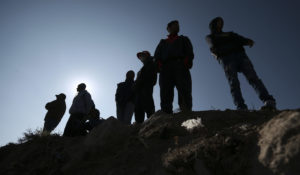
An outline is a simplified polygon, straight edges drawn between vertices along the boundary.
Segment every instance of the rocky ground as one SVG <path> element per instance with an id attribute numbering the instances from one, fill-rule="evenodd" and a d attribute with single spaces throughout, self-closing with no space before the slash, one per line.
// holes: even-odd
<path id="1" fill-rule="evenodd" d="M 28 175 L 97 175 L 169 175 L 173 174 L 194 175 L 271 175 L 275 174 L 286 175 L 298 175 L 300 171 L 300 110 L 274 111 L 228 111 L 206 111 L 186 113 L 179 113 L 172 115 L 163 114 L 158 112 L 143 124 L 127 126 L 121 123 L 112 117 L 108 119 L 84 137 L 67 138 L 56 135 L 42 137 L 36 134 L 24 139 L 21 144 L 8 144 L 0 149 L 0 175 L 11 175 L 19 174 Z M 181 124 L 190 119 L 200 119 L 201 123 L 197 127 L 188 130 Z"/>

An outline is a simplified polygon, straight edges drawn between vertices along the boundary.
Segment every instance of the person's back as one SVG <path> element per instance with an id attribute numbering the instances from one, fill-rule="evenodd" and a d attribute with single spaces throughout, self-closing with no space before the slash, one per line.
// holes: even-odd
<path id="1" fill-rule="evenodd" d="M 156 66 L 153 60 L 153 57 L 149 57 L 149 59 L 148 59 L 144 62 L 143 66 L 140 70 L 138 74 L 137 78 L 135 82 L 135 90 L 138 91 L 142 90 L 149 87 L 153 88 L 157 81 L 157 77 Z"/>
<path id="2" fill-rule="evenodd" d="M 56 95 L 56 97 L 57 99 L 51 102 L 47 103 L 45 107 L 48 111 L 44 119 L 45 121 L 44 128 L 43 130 L 46 135 L 50 133 L 53 129 L 54 130 L 61 120 L 66 110 L 66 105 L 65 100 L 66 96 L 63 94 L 58 94 L 60 95 Z"/>
<path id="3" fill-rule="evenodd" d="M 87 115 L 91 109 L 94 105 L 94 103 L 89 92 L 86 90 L 84 90 L 80 92 L 74 98 L 71 106 L 69 112 L 70 114 L 74 114 L 79 113 Z"/>
<path id="4" fill-rule="evenodd" d="M 219 32 L 221 33 L 216 33 L 208 35 L 207 38 L 208 41 L 211 42 L 212 48 L 213 53 L 219 57 L 223 57 L 229 55 L 233 53 L 240 52 L 245 52 L 245 50 L 243 46 L 246 45 L 249 41 L 249 39 L 243 37 L 233 32 Z"/>
<path id="5" fill-rule="evenodd" d="M 134 93 L 133 89 L 134 83 L 134 77 L 135 75 L 133 71 L 128 71 L 126 74 L 126 78 L 125 82 L 122 82 L 118 84 L 115 96 L 116 105 L 117 109 L 117 116 L 118 120 L 119 120 L 126 124 L 131 124 L 131 121 L 134 109 Z"/>
<path id="6" fill-rule="evenodd" d="M 115 97 L 116 103 L 122 106 L 123 106 L 129 101 L 133 101 L 133 89 L 134 81 L 129 79 L 128 79 L 123 82 L 118 83 L 117 88 L 116 94 Z"/>

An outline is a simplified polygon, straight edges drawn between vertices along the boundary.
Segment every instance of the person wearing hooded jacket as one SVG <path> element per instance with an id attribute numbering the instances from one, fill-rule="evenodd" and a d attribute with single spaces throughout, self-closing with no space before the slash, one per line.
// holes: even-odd
<path id="1" fill-rule="evenodd" d="M 167 30 L 169 34 L 167 39 L 162 39 L 159 43 L 155 51 L 154 57 L 160 73 L 159 80 L 160 89 L 161 107 L 161 111 L 168 113 L 173 113 L 173 109 L 174 87 L 176 87 L 178 91 L 179 105 L 181 111 L 192 111 L 192 83 L 190 71 L 193 65 L 194 54 L 192 45 L 188 37 L 182 35 L 178 36 L 179 30 L 179 21 L 175 20 L 168 23 Z"/>
<path id="2" fill-rule="evenodd" d="M 245 51 L 244 46 L 252 47 L 254 45 L 254 41 L 250 39 L 244 37 L 233 32 L 223 32 L 222 30 L 224 23 L 223 19 L 220 17 L 216 17 L 210 22 L 209 27 L 211 31 L 211 34 L 207 35 L 206 39 L 210 47 L 211 52 L 223 67 L 230 86 L 232 96 L 235 104 L 238 110 L 248 110 L 241 93 L 240 85 L 237 74 L 239 72 L 243 73 L 250 84 L 255 90 L 259 97 L 264 103 L 263 109 L 276 109 L 276 102 L 272 95 L 270 95 L 265 86 L 261 80 L 257 75 L 252 64 Z"/>
<path id="3" fill-rule="evenodd" d="M 66 97 L 65 94 L 61 93 L 62 94 L 56 95 L 56 100 L 53 101 L 46 104 L 45 107 L 48 111 L 44 119 L 43 135 L 49 135 L 57 126 L 61 120 L 66 110 L 66 105 L 65 101 Z"/>
<path id="4" fill-rule="evenodd" d="M 131 124 L 132 117 L 134 112 L 134 92 L 133 88 L 134 84 L 134 79 L 135 75 L 134 71 L 131 70 L 126 73 L 126 78 L 125 82 L 122 82 L 117 85 L 117 89 L 116 91 L 115 98 L 117 111 L 117 119 L 126 124 L 129 125 Z"/>
<path id="5" fill-rule="evenodd" d="M 85 117 L 89 114 L 92 108 L 95 108 L 95 105 L 92 99 L 90 94 L 86 89 L 86 84 L 82 83 L 78 85 L 77 89 L 78 93 L 74 98 L 70 110 L 69 108 L 70 117 L 68 121 L 67 122 L 63 135 L 66 136 L 76 136 L 85 135 L 86 133 L 84 126 L 85 121 Z"/>
<path id="6" fill-rule="evenodd" d="M 143 63 L 143 66 L 138 73 L 134 88 L 136 98 L 135 103 L 135 121 L 138 123 L 142 123 L 144 122 L 145 114 L 146 113 L 148 119 L 155 111 L 155 107 L 153 97 L 153 88 L 157 81 L 157 76 L 156 67 L 153 61 L 153 57 L 151 57 L 151 55 L 148 51 L 138 52 L 137 55 L 138 59 Z"/>

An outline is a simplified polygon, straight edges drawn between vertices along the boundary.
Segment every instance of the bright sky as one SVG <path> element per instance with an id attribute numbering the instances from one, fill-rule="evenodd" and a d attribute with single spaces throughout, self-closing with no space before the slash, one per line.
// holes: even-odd
<path id="1" fill-rule="evenodd" d="M 279 109 L 294 108 L 299 108 L 300 60 L 299 44 L 300 38 L 300 22 L 299 18 L 300 0 L 269 0 L 265 1 L 257 0 L 247 0 L 243 1 L 231 0 L 163 0 L 150 1 L 146 0 L 125 1 L 121 0 L 92 1 L 88 0 L 53 0 L 49 1 L 33 0 L 0 0 L 0 73 L 1 89 L 0 104 L 0 145 L 16 141 L 27 128 L 35 129 L 43 126 L 43 120 L 46 113 L 45 104 L 55 99 L 55 94 L 66 93 L 67 111 L 76 92 L 77 83 L 85 82 L 103 118 L 115 115 L 116 111 L 114 97 L 117 84 L 125 79 L 125 73 L 131 69 L 136 72 L 143 66 L 136 58 L 136 52 L 144 50 L 148 50 L 153 54 L 159 41 L 167 35 L 166 26 L 168 22 L 175 19 L 179 20 L 181 28 L 180 33 L 189 37 L 194 47 L 195 57 L 194 66 L 191 71 L 193 83 L 193 110 L 229 109 L 235 109 L 230 93 L 229 87 L 222 68 L 210 54 L 205 38 L 209 32 L 208 25 L 211 19 L 217 16 L 222 16 L 225 21 L 224 31 L 234 31 L 255 41 L 254 47 L 246 50 L 258 74 L 265 84 L 269 91 L 277 100 Z M 253 89 L 247 82 L 244 77 L 240 76 L 242 92 L 247 103 L 250 108 L 259 109 L 262 104 L 259 100 Z M 154 95 L 156 110 L 160 109 L 159 86 L 155 85 Z M 55 131 L 62 133 L 69 115 L 68 111 Z M 174 100 L 174 109 L 178 108 L 177 100 Z"/>

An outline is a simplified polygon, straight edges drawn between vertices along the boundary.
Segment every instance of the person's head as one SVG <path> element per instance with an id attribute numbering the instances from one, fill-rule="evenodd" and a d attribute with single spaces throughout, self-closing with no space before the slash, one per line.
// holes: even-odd
<path id="1" fill-rule="evenodd" d="M 131 70 L 127 72 L 126 75 L 126 81 L 127 79 L 130 80 L 134 80 L 135 75 L 134 71 Z"/>
<path id="2" fill-rule="evenodd" d="M 78 85 L 77 90 L 79 92 L 84 91 L 86 89 L 86 85 L 83 83 L 82 83 Z"/>
<path id="3" fill-rule="evenodd" d="M 167 26 L 167 31 L 168 31 L 170 35 L 178 34 L 179 32 L 179 22 L 176 20 L 172 20 L 174 21 L 169 22 Z"/>
<path id="4" fill-rule="evenodd" d="M 91 119 L 98 119 L 100 116 L 100 111 L 98 109 L 94 108 L 93 108 L 90 114 Z"/>
<path id="5" fill-rule="evenodd" d="M 209 27 L 211 31 L 211 33 L 216 33 L 221 32 L 224 24 L 224 21 L 222 17 L 217 17 L 215 18 L 210 22 Z"/>
<path id="6" fill-rule="evenodd" d="M 149 59 L 151 55 L 149 51 L 143 51 L 138 53 L 137 52 L 137 56 L 140 61 L 144 63 L 145 62 Z"/>
<path id="7" fill-rule="evenodd" d="M 65 100 L 66 99 L 66 95 L 63 93 L 56 95 L 56 98 L 60 100 Z"/>

